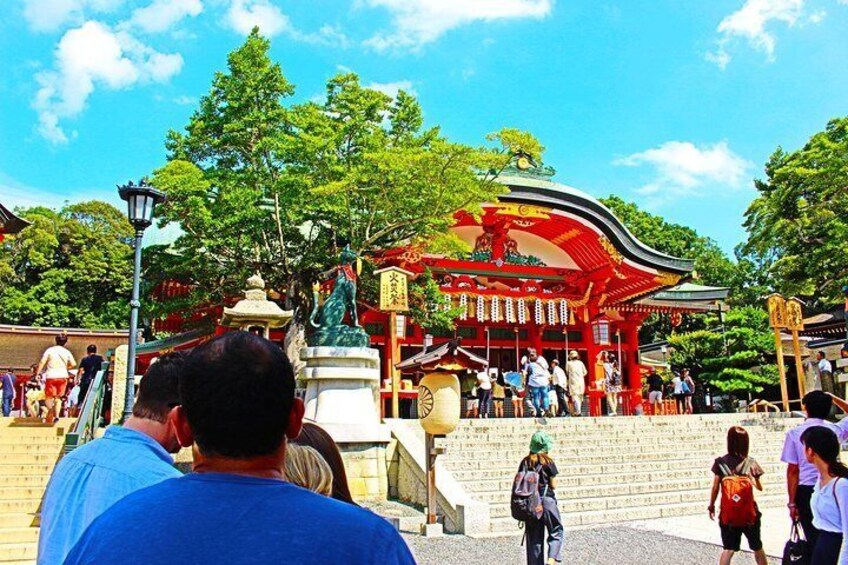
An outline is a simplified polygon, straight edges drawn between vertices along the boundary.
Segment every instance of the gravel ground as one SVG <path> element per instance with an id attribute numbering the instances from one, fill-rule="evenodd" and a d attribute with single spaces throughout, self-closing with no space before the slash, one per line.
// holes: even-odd
<path id="1" fill-rule="evenodd" d="M 718 564 L 721 547 L 677 538 L 654 532 L 638 531 L 630 528 L 617 526 L 613 528 L 601 528 L 567 531 L 563 563 L 573 565 L 700 565 Z M 419 565 L 519 565 L 524 563 L 524 548 L 519 537 L 473 539 L 462 536 L 446 536 L 428 539 L 405 532 L 404 537 L 411 548 Z M 734 565 L 745 565 L 755 563 L 751 553 L 740 552 L 733 560 Z M 780 560 L 770 560 L 769 564 L 778 565 Z"/>

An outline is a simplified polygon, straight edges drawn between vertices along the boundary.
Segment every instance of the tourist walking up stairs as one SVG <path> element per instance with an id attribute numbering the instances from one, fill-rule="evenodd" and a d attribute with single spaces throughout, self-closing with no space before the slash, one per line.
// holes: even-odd
<path id="1" fill-rule="evenodd" d="M 831 429 L 821 426 L 812 426 L 803 431 L 800 438 L 805 448 L 805 459 L 816 468 L 819 474 L 811 499 L 811 507 L 814 525 L 818 532 L 817 539 L 812 551 L 811 565 L 848 565 L 848 544 L 843 543 L 848 537 L 848 468 L 839 460 L 840 444 L 836 435 Z"/>

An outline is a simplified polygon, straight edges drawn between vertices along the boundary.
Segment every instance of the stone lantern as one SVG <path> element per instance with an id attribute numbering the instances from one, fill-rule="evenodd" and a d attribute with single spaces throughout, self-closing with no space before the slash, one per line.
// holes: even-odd
<path id="1" fill-rule="evenodd" d="M 270 329 L 284 327 L 293 318 L 293 312 L 289 310 L 284 310 L 274 302 L 268 300 L 264 281 L 260 275 L 256 274 L 247 279 L 247 287 L 244 293 L 246 297 L 231 308 L 224 308 L 221 325 L 225 327 L 236 328 L 243 331 L 248 331 L 256 327 L 261 328 L 263 337 L 270 338 Z"/>

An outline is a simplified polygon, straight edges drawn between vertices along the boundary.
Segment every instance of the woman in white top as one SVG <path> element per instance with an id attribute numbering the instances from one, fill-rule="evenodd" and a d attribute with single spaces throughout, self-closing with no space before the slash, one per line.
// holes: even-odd
<path id="1" fill-rule="evenodd" d="M 813 550 L 811 565 L 848 565 L 848 547 L 842 542 L 848 535 L 848 469 L 839 459 L 840 445 L 837 437 L 833 431 L 822 426 L 813 426 L 806 429 L 801 436 L 801 440 L 805 447 L 805 458 L 818 469 L 820 477 L 815 486 L 811 501 L 813 524 L 820 532 Z"/>
<path id="2" fill-rule="evenodd" d="M 675 399 L 678 414 L 685 414 L 685 397 L 683 389 L 683 381 L 679 374 L 675 373 L 675 375 L 671 382 L 673 386 L 673 395 Z"/>

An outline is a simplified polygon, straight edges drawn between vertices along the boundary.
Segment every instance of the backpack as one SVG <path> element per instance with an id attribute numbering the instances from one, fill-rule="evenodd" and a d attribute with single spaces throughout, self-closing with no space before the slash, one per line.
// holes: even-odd
<path id="1" fill-rule="evenodd" d="M 622 377 L 620 371 L 614 370 L 611 376 L 610 382 L 611 386 L 617 387 L 622 385 Z"/>
<path id="2" fill-rule="evenodd" d="M 757 507 L 753 497 L 754 482 L 748 474 L 750 467 L 750 461 L 746 458 L 737 468 L 738 472 L 730 470 L 725 464 L 721 464 L 719 468 L 723 475 L 721 479 L 721 504 L 719 520 L 722 525 L 728 525 L 732 527 L 746 527 L 754 524 L 757 519 Z"/>
<path id="3" fill-rule="evenodd" d="M 529 469 L 527 463 L 523 462 L 515 476 L 511 494 L 510 505 L 512 517 L 517 520 L 524 522 L 532 520 L 538 520 L 542 517 L 543 511 L 542 499 L 539 490 L 539 483 L 541 466 L 534 469 Z"/>

